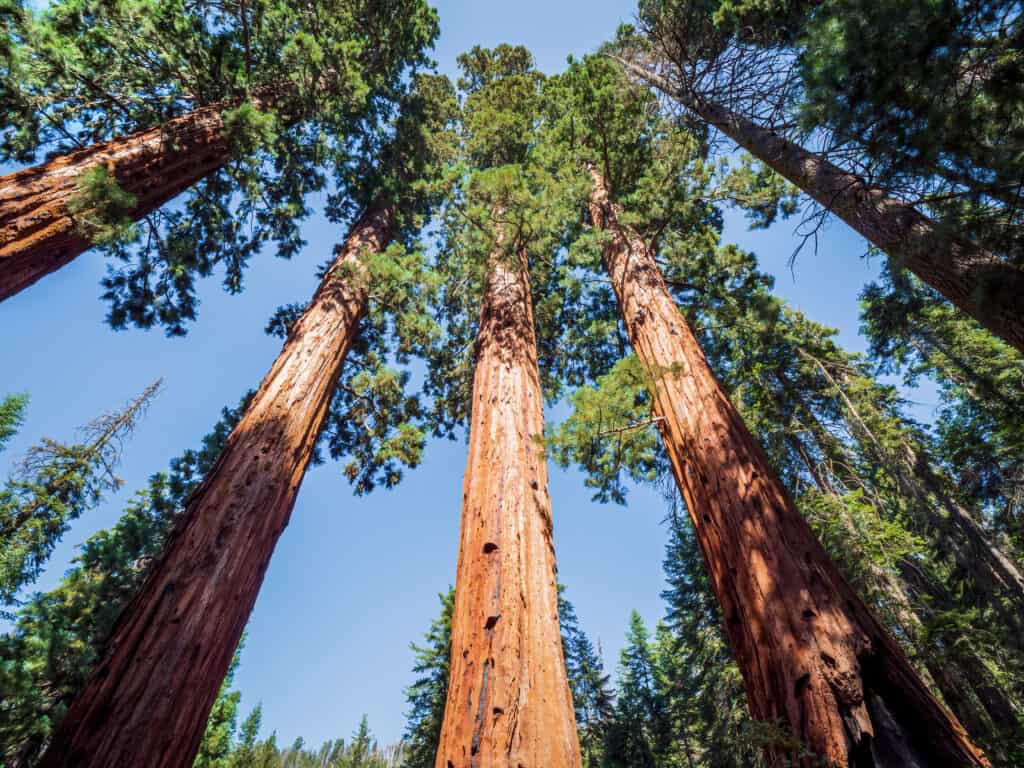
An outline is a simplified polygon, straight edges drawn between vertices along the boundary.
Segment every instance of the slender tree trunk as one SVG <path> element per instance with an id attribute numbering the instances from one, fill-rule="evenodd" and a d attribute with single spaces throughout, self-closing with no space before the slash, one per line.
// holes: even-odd
<path id="1" fill-rule="evenodd" d="M 835 214 L 872 243 L 998 337 L 1024 353 L 1024 270 L 949 231 L 914 208 L 802 147 L 721 106 L 680 92 L 664 79 L 629 61 L 618 60 L 642 79 L 678 101 Z"/>
<path id="2" fill-rule="evenodd" d="M 600 174 L 595 171 L 590 209 L 593 222 L 611 235 L 603 255 L 633 349 L 650 375 L 654 409 L 677 483 L 686 502 L 717 599 L 721 605 L 730 643 L 744 677 L 751 713 L 757 720 L 782 722 L 812 753 L 841 767 L 978 766 L 989 764 L 955 719 L 938 704 L 897 645 L 838 572 L 783 487 L 712 372 L 692 332 L 672 298 L 654 258 L 638 236 L 621 228 Z M 779 763 L 786 748 L 769 747 L 769 757 Z M 810 766 L 816 758 L 801 756 L 801 765 Z"/>
<path id="3" fill-rule="evenodd" d="M 72 705 L 39 764 L 40 768 L 126 768 L 189 768 L 194 761 L 208 716 L 254 603 L 277 540 L 287 524 L 299 489 L 367 300 L 366 287 L 342 278 L 341 267 L 361 268 L 360 253 L 382 250 L 389 236 L 391 210 L 372 209 L 355 224 L 307 310 L 296 325 L 245 414 L 228 439 L 219 460 L 187 503 L 181 522 L 170 538 L 164 555 L 113 630 L 102 659 Z"/>
<path id="4" fill-rule="evenodd" d="M 461 535 L 452 630 L 451 676 L 436 768 L 580 768 L 581 758 L 572 699 L 565 670 L 557 608 L 556 569 L 546 462 L 541 439 L 545 428 L 531 296 L 524 255 L 518 265 L 510 264 L 499 248 L 491 258 L 478 331 L 469 450 L 464 485 Z"/>
<path id="5" fill-rule="evenodd" d="M 136 207 L 126 214 L 135 220 L 141 219 L 225 164 L 231 156 L 231 145 L 223 134 L 223 104 L 201 108 L 171 120 L 167 124 L 91 146 L 0 178 L 0 301 L 7 299 L 70 262 L 91 247 L 87 225 L 83 224 L 83 214 L 73 215 L 67 205 L 75 198 L 83 173 L 102 166 L 122 189 L 136 196 Z"/>

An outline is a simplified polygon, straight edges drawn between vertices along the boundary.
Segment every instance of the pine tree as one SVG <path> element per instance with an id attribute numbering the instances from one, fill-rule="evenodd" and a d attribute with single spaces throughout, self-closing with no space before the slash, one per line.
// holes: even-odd
<path id="1" fill-rule="evenodd" d="M 237 723 L 237 712 L 241 694 L 231 689 L 240 659 L 240 654 L 244 644 L 244 637 L 236 651 L 208 719 L 205 732 L 197 754 L 193 768 L 229 768 L 232 744 Z"/>
<path id="2" fill-rule="evenodd" d="M 413 670 L 417 677 L 413 684 L 406 690 L 406 698 L 409 709 L 406 715 L 407 721 L 404 737 L 405 753 L 403 768 L 433 768 L 438 749 L 448 688 L 451 647 L 451 625 L 455 594 L 451 587 L 448 592 L 440 594 L 441 610 L 440 616 L 432 622 L 429 631 L 424 635 L 425 645 L 412 645 L 416 660 Z"/>
<path id="3" fill-rule="evenodd" d="M 572 694 L 584 768 L 595 768 L 603 764 L 605 743 L 614 705 L 614 695 L 600 655 L 587 635 L 580 627 L 574 607 L 564 595 L 564 591 L 560 586 L 558 609 L 566 671 Z"/>
<path id="4" fill-rule="evenodd" d="M 5 692 L 4 707 L 0 708 L 0 759 L 20 767 L 34 764 L 75 694 L 84 683 L 121 611 L 137 592 L 179 518 L 183 504 L 215 462 L 228 435 L 242 413 L 242 408 L 224 411 L 220 422 L 204 439 L 200 450 L 189 450 L 171 462 L 169 471 L 153 475 L 147 487 L 130 501 L 123 516 L 111 530 L 98 532 L 86 541 L 59 585 L 49 592 L 35 595 L 19 612 L 14 630 L 0 638 L 0 686 Z"/>
<path id="5" fill-rule="evenodd" d="M 112 326 L 164 324 L 170 333 L 180 333 L 195 314 L 194 279 L 223 267 L 227 290 L 239 291 L 246 262 L 268 239 L 277 242 L 279 255 L 289 257 L 302 245 L 294 219 L 306 213 L 305 196 L 325 186 L 331 153 L 342 148 L 400 87 L 408 67 L 424 64 L 424 51 L 437 35 L 436 14 L 419 0 L 346 4 L 318 3 L 300 8 L 251 0 L 207 10 L 176 0 L 98 2 L 94 0 L 66 0 L 24 20 L 14 43 L 16 65 L 0 94 L 5 154 L 27 161 L 43 147 L 56 144 L 59 157 L 0 179 L 0 301 L 67 263 L 91 245 L 101 245 L 120 263 L 105 280 Z M 187 201 L 173 210 L 161 206 L 191 187 Z M 137 50 L 140 39 L 148 41 L 147 51 Z"/>
<path id="6" fill-rule="evenodd" d="M 24 415 L 28 402 L 28 397 L 25 393 L 17 395 L 9 395 L 0 400 L 0 449 L 1 451 L 17 432 L 24 420 Z"/>
<path id="7" fill-rule="evenodd" d="M 475 48 L 458 59 L 462 69 L 464 156 L 474 166 L 456 200 L 449 204 L 448 222 L 474 222 L 450 232 L 441 260 L 451 280 L 451 305 L 443 310 L 451 325 L 468 336 L 474 323 L 468 314 L 479 308 L 473 363 L 462 370 L 472 372 L 471 395 L 464 391 L 465 379 L 447 382 L 455 390 L 441 406 L 460 414 L 472 406 L 452 631 L 451 677 L 436 765 L 503 764 L 541 764 L 555 768 L 580 766 L 581 757 L 557 619 L 557 587 L 545 458 L 540 443 L 543 437 L 543 401 L 536 321 L 542 322 L 531 292 L 535 256 L 548 254 L 527 163 L 541 80 L 528 50 L 502 45 L 494 50 Z M 453 293 L 468 283 L 476 293 L 471 302 Z M 461 360 L 442 359 L 439 364 L 460 364 Z"/>
<path id="8" fill-rule="evenodd" d="M 159 391 L 161 382 L 156 381 L 122 409 L 103 415 L 81 429 L 82 440 L 71 446 L 48 438 L 30 449 L 17 471 L 0 492 L 0 513 L 4 521 L 0 525 L 0 604 L 11 606 L 16 603 L 19 590 L 36 579 L 54 548 L 73 521 L 89 508 L 99 503 L 104 493 L 119 489 L 121 482 L 114 472 L 120 460 L 125 439 L 131 435 L 145 411 Z"/>
<path id="9" fill-rule="evenodd" d="M 995 533 L 1017 552 L 1018 562 L 1024 549 L 1024 478 L 1018 458 L 1024 450 L 1024 420 L 1024 392 L 1020 372 L 1024 363 L 1019 352 L 986 335 L 976 324 L 956 314 L 933 293 L 904 273 L 887 271 L 881 281 L 867 286 L 862 296 L 864 328 L 871 342 L 871 355 L 884 373 L 902 373 L 904 384 L 915 387 L 924 376 L 937 383 L 942 404 L 935 422 L 937 438 L 934 448 L 948 470 L 955 474 L 960 499 L 979 502 Z"/>

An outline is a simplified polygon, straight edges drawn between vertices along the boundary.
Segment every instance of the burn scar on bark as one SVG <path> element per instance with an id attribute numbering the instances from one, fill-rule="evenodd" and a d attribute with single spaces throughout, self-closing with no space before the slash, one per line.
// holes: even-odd
<path id="1" fill-rule="evenodd" d="M 477 711 L 475 718 L 472 738 L 471 743 L 471 755 L 470 768 L 476 768 L 478 762 L 476 756 L 479 750 L 485 716 L 488 690 L 490 663 L 490 659 L 484 661 L 481 680 L 480 696 Z"/>

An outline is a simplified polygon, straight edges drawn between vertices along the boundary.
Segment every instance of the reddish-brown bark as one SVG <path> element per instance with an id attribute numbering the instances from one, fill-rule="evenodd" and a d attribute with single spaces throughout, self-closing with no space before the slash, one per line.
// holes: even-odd
<path id="1" fill-rule="evenodd" d="M 87 229 L 82 226 L 82 215 L 73 215 L 68 209 L 69 202 L 75 197 L 82 174 L 96 167 L 104 167 L 121 188 L 135 196 L 137 205 L 128 215 L 135 220 L 144 217 L 225 164 L 231 155 L 230 142 L 224 138 L 223 105 L 201 108 L 171 120 L 167 124 L 91 146 L 0 178 L 0 302 L 8 298 L 69 263 L 91 246 Z"/>
<path id="2" fill-rule="evenodd" d="M 450 682 L 436 768 L 579 768 L 581 760 L 572 701 L 564 665 L 557 610 L 556 569 L 546 462 L 542 444 L 544 421 L 530 289 L 524 260 L 517 268 L 496 254 L 491 261 L 477 338 L 469 451 L 464 484 L 461 533 L 453 620 Z"/>
<path id="3" fill-rule="evenodd" d="M 937 703 L 894 641 L 840 575 L 790 498 L 711 370 L 689 326 L 673 300 L 651 252 L 636 234 L 621 227 L 600 175 L 595 170 L 590 209 L 594 224 L 610 234 L 603 255 L 632 347 L 650 376 L 654 410 L 678 487 L 685 499 L 735 656 L 744 677 L 751 713 L 758 720 L 780 721 L 814 753 L 839 766 L 889 768 L 899 766 L 987 766 L 986 758 L 969 740 L 961 725 Z M 804 756 L 802 764 L 810 767 L 812 759 Z"/>
<path id="4" fill-rule="evenodd" d="M 1020 297 L 1024 295 L 1024 269 L 947 230 L 912 206 L 898 200 L 880 188 L 746 118 L 719 105 L 680 92 L 663 79 L 630 62 L 622 62 L 643 79 L 674 98 L 803 191 L 892 258 L 895 264 L 906 268 L 995 335 L 1024 353 L 1024 313 Z"/>
<path id="5" fill-rule="evenodd" d="M 367 300 L 366 286 L 344 278 L 342 267 L 360 268 L 360 253 L 381 250 L 387 241 L 392 215 L 378 208 L 364 215 L 353 227 L 307 310 L 297 323 L 241 421 L 232 432 L 217 463 L 187 503 L 184 514 L 161 559 L 133 602 L 125 609 L 94 672 L 70 708 L 39 765 L 43 768 L 126 768 L 186 768 L 192 766 L 208 716 L 255 601 L 276 542 L 288 522 L 296 496 L 327 413 L 347 351 L 354 340 Z"/>

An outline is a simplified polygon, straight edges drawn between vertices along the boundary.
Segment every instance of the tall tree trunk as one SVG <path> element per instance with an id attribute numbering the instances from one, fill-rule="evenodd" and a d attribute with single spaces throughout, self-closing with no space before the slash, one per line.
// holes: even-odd
<path id="1" fill-rule="evenodd" d="M 989 763 L 969 740 L 960 723 L 938 704 L 895 642 L 840 575 L 788 495 L 711 370 L 689 326 L 673 300 L 653 256 L 635 233 L 622 229 L 600 174 L 595 171 L 590 210 L 595 225 L 611 234 L 603 255 L 632 347 L 650 376 L 654 409 L 677 484 L 687 505 L 713 588 L 722 609 L 731 646 L 744 677 L 751 713 L 758 720 L 783 722 L 811 752 L 840 766 L 887 768 L 899 766 L 981 766 Z M 780 761 L 785 747 L 768 747 L 772 760 Z M 809 767 L 816 758 L 802 755 L 801 764 Z"/>
<path id="2" fill-rule="evenodd" d="M 581 758 L 572 699 L 565 670 L 559 625 L 555 559 L 546 460 L 542 444 L 544 420 L 530 289 L 524 254 L 517 265 L 510 264 L 500 247 L 491 258 L 477 337 L 469 450 L 464 483 L 461 535 L 452 630 L 451 674 L 436 768 L 580 768 Z"/>
<path id="3" fill-rule="evenodd" d="M 1024 353 L 1024 270 L 951 232 L 910 205 L 893 198 L 883 190 L 846 171 L 798 145 L 717 104 L 680 92 L 664 79 L 631 62 L 618 59 L 641 78 L 678 101 L 835 214 L 900 265 L 910 271 L 998 337 Z"/>
<path id="4" fill-rule="evenodd" d="M 360 253 L 382 250 L 390 236 L 391 210 L 371 209 L 352 228 L 310 305 L 296 325 L 245 414 L 228 439 L 219 460 L 187 503 L 181 523 L 170 538 L 164 555 L 113 630 L 104 655 L 71 706 L 40 763 L 40 768 L 126 768 L 186 768 L 192 765 L 212 706 L 254 603 L 277 540 L 287 524 L 346 357 L 367 302 L 366 288 L 342 278 L 341 267 L 361 268 Z"/>
<path id="5" fill-rule="evenodd" d="M 204 107 L 170 120 L 167 124 L 91 146 L 0 178 L 0 302 L 67 264 L 91 247 L 88 228 L 82 221 L 88 213 L 72 214 L 67 205 L 75 198 L 83 173 L 102 166 L 121 188 L 135 196 L 137 204 L 127 215 L 134 220 L 141 219 L 225 164 L 231 156 L 231 145 L 223 134 L 222 105 Z"/>

